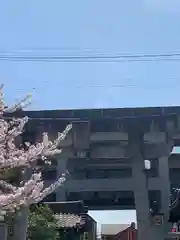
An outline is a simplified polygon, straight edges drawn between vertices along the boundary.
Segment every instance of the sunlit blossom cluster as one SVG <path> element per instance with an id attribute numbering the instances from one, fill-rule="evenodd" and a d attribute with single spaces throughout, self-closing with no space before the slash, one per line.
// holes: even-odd
<path id="1" fill-rule="evenodd" d="M 33 203 L 38 202 L 42 200 L 48 195 L 55 191 L 58 188 L 63 185 L 66 179 L 66 174 L 64 173 L 56 182 L 45 188 L 41 177 L 41 173 L 37 171 L 36 164 L 38 159 L 49 162 L 50 157 L 57 154 L 60 154 L 62 150 L 58 148 L 60 141 L 64 140 L 68 133 L 71 129 L 71 124 L 67 126 L 54 142 L 49 141 L 47 132 L 43 134 L 43 141 L 40 143 L 35 143 L 34 145 L 29 143 L 25 143 L 26 147 L 21 146 L 17 147 L 15 142 L 16 138 L 23 133 L 24 127 L 28 120 L 28 118 L 26 117 L 19 119 L 13 119 L 9 121 L 3 118 L 5 112 L 13 112 L 20 108 L 27 105 L 25 101 L 29 101 L 30 95 L 22 100 L 21 102 L 10 108 L 7 108 L 4 103 L 2 87 L 1 85 L 0 92 L 0 168 L 1 172 L 9 169 L 20 168 L 23 176 L 23 172 L 25 173 L 27 169 L 31 169 L 31 177 L 26 180 L 22 180 L 17 187 L 5 181 L 0 180 L 0 210 L 14 211 L 22 206 L 28 206 Z"/>

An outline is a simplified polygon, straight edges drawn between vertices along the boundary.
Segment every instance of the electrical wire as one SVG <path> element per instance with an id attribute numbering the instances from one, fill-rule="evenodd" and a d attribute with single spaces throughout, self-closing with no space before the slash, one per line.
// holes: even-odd
<path id="1" fill-rule="evenodd" d="M 180 61 L 180 53 L 157 54 L 149 54 L 129 55 L 117 55 L 119 54 L 113 55 L 102 54 L 98 55 L 94 54 L 94 55 L 79 56 L 75 55 L 66 56 L 60 55 L 47 55 L 42 56 L 34 55 L 34 56 L 26 54 L 24 55 L 18 55 L 10 53 L 0 53 L 0 60 L 3 61 L 21 61 L 25 62 L 26 61 L 33 61 L 33 62 L 37 61 L 44 62 L 142 62 L 163 61 Z"/>
<path id="2" fill-rule="evenodd" d="M 172 53 L 154 54 L 122 54 L 124 55 L 120 54 L 111 55 L 102 53 L 100 54 L 86 55 L 82 56 L 78 55 L 60 56 L 54 56 L 55 57 L 65 59 L 84 59 L 88 58 L 88 59 L 92 58 L 92 59 L 96 58 L 100 59 L 107 58 L 107 59 L 112 58 L 149 58 L 166 57 L 180 57 L 180 53 Z M 31 53 L 29 52 L 20 52 L 16 51 L 18 52 L 0 52 L 0 56 L 9 57 L 7 56 L 14 57 L 18 57 L 18 55 L 14 55 L 14 54 L 19 53 L 24 53 L 27 55 L 19 55 L 19 57 L 28 57 L 27 53 Z M 36 56 L 28 56 L 31 57 L 47 57 L 45 58 L 51 57 L 49 58 L 53 57 L 53 55 L 51 56 L 40 56 L 34 55 Z"/>
<path id="3" fill-rule="evenodd" d="M 53 58 L 49 59 L 31 58 L 1 58 L 0 56 L 0 61 L 18 62 L 35 62 L 52 63 L 124 63 L 147 62 L 180 62 L 180 59 L 125 59 L 110 60 L 102 59 L 104 60 L 92 59 L 79 59 L 75 60 L 69 59 L 56 59 L 58 58 L 51 59 Z"/>

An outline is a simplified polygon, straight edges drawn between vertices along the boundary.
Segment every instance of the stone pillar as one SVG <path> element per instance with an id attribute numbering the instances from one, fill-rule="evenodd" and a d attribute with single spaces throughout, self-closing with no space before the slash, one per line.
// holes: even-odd
<path id="1" fill-rule="evenodd" d="M 67 172 L 67 163 L 68 159 L 71 155 L 71 153 L 70 149 L 66 148 L 68 149 L 63 149 L 62 153 L 57 157 L 57 180 L 62 174 Z M 56 191 L 56 200 L 57 202 L 62 201 L 66 201 L 66 193 L 65 186 L 66 182 L 62 187 L 59 187 Z"/>
<path id="2" fill-rule="evenodd" d="M 29 208 L 25 207 L 24 207 L 16 214 L 15 218 L 14 223 L 13 240 L 26 240 L 26 237 L 28 224 Z"/>
<path id="3" fill-rule="evenodd" d="M 150 215 L 149 208 L 149 202 L 147 184 L 147 179 L 144 170 L 144 160 L 140 156 L 138 157 L 133 159 L 134 163 L 133 164 L 133 179 L 134 191 L 135 205 L 137 217 L 138 233 L 138 240 L 145 240 L 143 239 L 149 240 L 153 238 L 148 239 L 149 235 L 150 223 L 149 219 Z"/>
<path id="4" fill-rule="evenodd" d="M 142 137 L 138 134 L 134 134 L 131 136 L 130 143 L 130 148 L 132 159 L 132 166 L 133 180 L 132 178 L 134 192 L 135 204 L 137 217 L 138 233 L 138 240 L 155 240 L 152 235 L 150 229 L 150 219 L 149 221 L 150 214 L 149 203 L 148 190 L 148 186 L 147 177 L 144 170 L 144 160 L 142 154 L 143 146 L 142 141 Z"/>
<path id="5" fill-rule="evenodd" d="M 3 223 L 0 223 L 0 240 L 7 240 L 7 224 Z"/>
<path id="6" fill-rule="evenodd" d="M 170 232 L 170 224 L 168 223 L 169 215 L 170 197 L 170 188 L 169 171 L 168 156 L 164 157 L 162 157 L 158 159 L 159 165 L 159 176 L 161 180 L 161 190 L 160 188 L 161 194 L 161 211 L 164 215 L 164 229 L 166 235 L 169 230 Z"/>

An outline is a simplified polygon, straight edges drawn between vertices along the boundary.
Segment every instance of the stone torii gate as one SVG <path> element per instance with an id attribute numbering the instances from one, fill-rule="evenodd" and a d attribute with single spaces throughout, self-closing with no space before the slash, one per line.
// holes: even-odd
<path id="1" fill-rule="evenodd" d="M 105 133 L 103 137 L 101 133 L 91 134 L 90 132 L 89 121 L 81 119 L 73 122 L 73 129 L 72 136 L 68 139 L 69 143 L 65 146 L 73 144 L 73 145 L 76 150 L 84 150 L 88 148 L 90 143 L 93 138 L 106 138 L 117 139 L 119 136 L 119 141 L 127 141 L 129 155 L 132 161 L 132 170 L 133 174 L 132 181 L 132 187 L 134 194 L 136 211 L 137 215 L 138 235 L 138 240 L 156 240 L 165 239 L 165 238 L 170 230 L 170 226 L 168 222 L 169 217 L 170 195 L 170 189 L 169 172 L 168 159 L 172 150 L 174 142 L 177 143 L 178 138 L 178 134 L 180 130 L 180 123 L 178 115 L 170 114 L 166 114 L 165 111 L 169 108 L 157 108 L 159 114 L 147 116 L 131 116 L 132 117 L 124 116 L 123 119 L 119 118 L 120 125 L 121 127 L 119 131 L 113 134 Z M 154 180 L 154 185 L 152 179 L 151 184 L 156 189 L 160 190 L 161 194 L 161 212 L 163 216 L 163 224 L 158 226 L 153 224 L 150 212 L 149 199 L 149 188 L 146 175 L 144 171 L 145 170 L 144 161 L 149 158 L 158 158 L 159 172 L 159 178 Z M 66 158 L 70 156 L 66 147 L 66 151 L 61 157 L 60 165 L 58 169 L 62 172 L 65 167 Z M 64 193 L 59 190 L 59 200 L 63 199 Z M 102 115 L 102 125 L 106 114 L 107 108 Z M 138 109 L 140 114 L 140 111 L 143 109 Z"/>
<path id="2" fill-rule="evenodd" d="M 67 170 L 67 161 L 69 157 L 74 155 L 74 152 L 80 152 L 89 149 L 91 158 L 95 153 L 90 146 L 92 141 L 116 141 L 120 143 L 117 152 L 122 152 L 132 160 L 132 173 L 131 188 L 134 193 L 135 205 L 137 214 L 138 234 L 139 240 L 159 240 L 165 238 L 169 230 L 168 217 L 169 219 L 170 190 L 168 159 L 174 145 L 180 145 L 180 107 L 158 107 L 160 108 L 108 109 L 69 110 L 25 112 L 20 112 L 21 116 L 26 115 L 33 119 L 43 119 L 47 120 L 49 117 L 56 119 L 56 122 L 64 121 L 73 123 L 72 133 L 68 137 L 62 144 L 63 151 L 58 162 L 58 175 Z M 164 217 L 164 224 L 159 226 L 154 225 L 151 220 L 149 202 L 149 188 L 161 190 L 161 212 Z M 157 158 L 159 166 L 159 178 L 153 179 L 148 183 L 146 175 L 144 172 L 144 160 Z M 103 126 L 105 120 L 109 122 L 118 122 L 118 130 L 113 131 L 99 132 L 95 130 L 91 131 L 94 125 L 98 120 Z M 57 193 L 56 201 L 62 201 L 66 200 L 65 189 L 61 188 Z M 100 149 L 105 154 L 107 151 Z M 107 123 L 106 128 L 110 127 Z"/>

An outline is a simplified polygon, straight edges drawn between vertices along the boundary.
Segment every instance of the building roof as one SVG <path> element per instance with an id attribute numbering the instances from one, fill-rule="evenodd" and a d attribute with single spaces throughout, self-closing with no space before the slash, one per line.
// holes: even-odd
<path id="1" fill-rule="evenodd" d="M 95 221 L 92 217 L 87 214 L 88 210 L 83 204 L 83 201 L 68 201 L 64 202 L 46 202 L 42 204 L 47 204 L 55 214 L 55 216 L 58 221 L 59 228 L 62 228 L 83 227 L 89 223 L 90 222 L 95 222 Z"/>
<path id="2" fill-rule="evenodd" d="M 101 234 L 104 235 L 117 235 L 118 233 L 123 231 L 131 226 L 131 224 L 102 224 L 101 227 Z"/>
<path id="3" fill-rule="evenodd" d="M 85 223 L 85 222 L 82 217 L 74 214 L 56 214 L 55 217 L 58 221 L 58 224 L 59 228 L 69 228 L 76 227 L 80 226 L 79 227 L 84 225 Z"/>
<path id="4" fill-rule="evenodd" d="M 89 212 L 88 211 L 87 207 L 84 206 L 83 201 L 67 201 L 65 202 L 44 202 L 44 204 L 46 204 L 51 208 L 54 213 L 63 213 L 67 214 L 65 213 L 78 214 L 76 215 L 81 214 Z"/>

